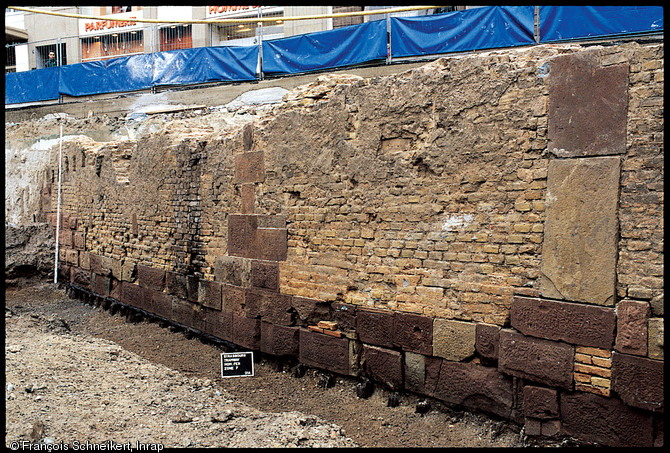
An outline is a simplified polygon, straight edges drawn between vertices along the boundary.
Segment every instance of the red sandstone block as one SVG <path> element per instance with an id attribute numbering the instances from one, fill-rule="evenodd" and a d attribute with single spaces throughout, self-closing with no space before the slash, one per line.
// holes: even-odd
<path id="1" fill-rule="evenodd" d="M 365 343 L 389 348 L 393 347 L 393 313 L 379 310 L 358 309 L 356 315 L 356 328 L 361 342 Z"/>
<path id="2" fill-rule="evenodd" d="M 253 183 L 258 182 L 263 182 L 265 177 L 265 171 L 263 153 L 264 152 L 261 151 L 257 152 L 246 152 L 235 155 L 235 172 L 233 182 L 237 184 Z"/>
<path id="3" fill-rule="evenodd" d="M 80 231 L 77 231 L 73 233 L 73 245 L 75 249 L 80 250 L 85 250 L 85 233 Z"/>
<path id="4" fill-rule="evenodd" d="M 530 385 L 526 385 L 523 389 L 523 407 L 525 416 L 538 419 L 553 419 L 559 417 L 558 394 L 555 389 L 544 388 Z"/>
<path id="5" fill-rule="evenodd" d="M 66 253 L 66 260 L 67 264 L 74 266 L 79 266 L 79 252 L 76 250 L 67 250 Z"/>
<path id="6" fill-rule="evenodd" d="M 499 369 L 504 373 L 519 377 L 529 381 L 545 384 L 549 386 L 556 386 L 571 390 L 573 383 L 573 373 L 574 351 L 572 346 L 562 343 L 529 337 L 507 329 L 502 329 L 500 333 L 500 339 L 498 365 Z"/>
<path id="7" fill-rule="evenodd" d="M 102 261 L 102 257 L 91 253 L 89 257 L 90 270 L 97 275 L 108 275 L 110 270 L 103 270 Z"/>
<path id="8" fill-rule="evenodd" d="M 78 225 L 78 218 L 73 216 L 70 216 L 69 215 L 67 224 L 70 229 L 75 231 Z"/>
<path id="9" fill-rule="evenodd" d="M 624 64 L 602 67 L 598 66 L 598 56 L 596 52 L 580 52 L 579 55 L 574 54 L 560 55 L 551 60 L 551 76 L 548 80 L 549 92 L 547 107 L 548 125 L 547 134 L 549 141 L 548 150 L 561 150 L 556 154 L 561 157 L 591 156 L 609 154 L 621 154 L 626 152 L 626 143 L 629 64 Z"/>
<path id="10" fill-rule="evenodd" d="M 151 312 L 163 318 L 170 319 L 172 312 L 172 304 L 174 296 L 170 294 L 156 291 L 152 291 L 151 295 L 152 299 L 151 304 Z"/>
<path id="11" fill-rule="evenodd" d="M 111 282 L 110 277 L 102 275 L 94 274 L 93 287 L 93 291 L 99 295 L 108 296 L 110 295 L 111 287 Z M 138 306 L 133 303 L 130 305 Z M 125 301 L 123 302 L 130 303 Z"/>
<path id="12" fill-rule="evenodd" d="M 71 266 L 70 266 L 66 264 L 62 262 L 64 261 L 59 261 L 58 268 L 58 281 L 71 281 Z"/>
<path id="13" fill-rule="evenodd" d="M 403 383 L 403 369 L 402 354 L 397 351 L 363 344 L 363 352 L 364 368 L 370 377 L 374 380 L 382 383 L 392 390 L 398 390 L 402 389 Z"/>
<path id="14" fill-rule="evenodd" d="M 653 443 L 653 418 L 651 413 L 628 407 L 616 398 L 605 397 L 583 392 L 563 393 L 560 399 L 560 408 L 562 428 L 566 434 L 591 442 L 595 442 L 612 447 L 651 447 Z"/>
<path id="15" fill-rule="evenodd" d="M 498 349 L 500 334 L 500 326 L 490 324 L 478 323 L 476 325 L 476 337 L 475 348 L 481 357 L 490 360 L 498 360 Z"/>
<path id="16" fill-rule="evenodd" d="M 316 324 L 319 320 L 330 317 L 330 303 L 313 299 L 298 297 L 293 297 L 291 303 L 292 308 L 297 312 L 298 319 L 297 321 L 303 326 Z"/>
<path id="17" fill-rule="evenodd" d="M 78 268 L 72 268 L 70 277 L 72 282 L 76 285 L 86 288 L 90 288 L 90 280 L 91 276 L 90 271 L 85 270 Z"/>
<path id="18" fill-rule="evenodd" d="M 222 310 L 241 316 L 245 316 L 246 292 L 245 288 L 232 285 L 223 284 L 222 289 Z"/>
<path id="19" fill-rule="evenodd" d="M 245 312 L 247 317 L 260 317 L 265 321 L 275 324 L 288 326 L 294 324 L 293 313 L 291 309 L 291 302 L 292 296 L 266 290 L 254 288 L 251 288 L 246 291 L 245 298 Z"/>
<path id="20" fill-rule="evenodd" d="M 307 365 L 346 375 L 350 374 L 349 340 L 345 338 L 337 338 L 310 331 L 306 329 L 300 328 L 300 335 L 299 360 Z"/>
<path id="21" fill-rule="evenodd" d="M 648 320 L 651 312 L 649 303 L 640 301 L 624 300 L 617 305 L 617 321 L 616 350 L 622 353 L 643 356 L 647 356 L 648 340 Z"/>
<path id="22" fill-rule="evenodd" d="M 262 288 L 275 291 L 279 291 L 279 267 L 277 262 L 253 260 L 251 262 L 251 283 L 252 287 Z"/>
<path id="23" fill-rule="evenodd" d="M 261 336 L 260 327 L 260 320 L 258 319 L 247 318 L 246 316 L 239 316 L 232 313 L 232 320 L 233 324 L 232 329 L 232 342 L 245 348 L 252 350 L 260 350 L 260 340 Z"/>
<path id="24" fill-rule="evenodd" d="M 165 270 L 158 269 L 140 264 L 137 264 L 138 284 L 143 287 L 158 291 L 163 291 L 165 288 L 165 277 L 166 273 Z"/>
<path id="25" fill-rule="evenodd" d="M 257 217 L 252 215 L 228 215 L 228 255 L 250 258 L 257 258 L 256 243 Z"/>
<path id="26" fill-rule="evenodd" d="M 664 409 L 664 362 L 615 352 L 612 359 L 612 388 L 627 405 L 646 410 L 663 413 Z"/>
<path id="27" fill-rule="evenodd" d="M 577 303 L 565 302 L 535 298 L 515 296 L 510 310 L 511 326 L 525 335 L 550 340 L 558 340 L 577 345 L 610 349 L 614 343 L 614 335 L 616 324 L 616 315 L 614 309 Z"/>
<path id="28" fill-rule="evenodd" d="M 206 307 L 216 310 L 222 310 L 222 285 L 216 282 L 203 280 L 200 280 L 199 285 L 199 292 L 198 303 Z"/>
<path id="29" fill-rule="evenodd" d="M 59 233 L 59 244 L 63 246 L 69 247 L 72 246 L 72 233 L 74 233 L 70 230 L 65 230 L 61 229 Z"/>
<path id="30" fill-rule="evenodd" d="M 470 409 L 507 418 L 511 417 L 514 400 L 514 391 L 512 379 L 501 373 L 497 368 L 484 366 L 471 362 L 453 362 L 433 357 L 426 357 L 426 389 L 432 396 L 449 404 L 459 405 Z"/>
<path id="31" fill-rule="evenodd" d="M 171 319 L 180 324 L 191 327 L 201 322 L 194 320 L 198 315 L 195 304 L 186 300 L 180 299 L 175 297 L 172 301 Z"/>
<path id="32" fill-rule="evenodd" d="M 266 322 L 261 322 L 261 344 L 260 348 L 262 352 L 277 356 L 297 357 L 299 352 L 299 328 L 276 325 Z"/>
<path id="33" fill-rule="evenodd" d="M 179 298 L 184 299 L 188 298 L 187 282 L 186 275 L 170 271 L 166 271 L 166 282 L 167 292 Z"/>
<path id="34" fill-rule="evenodd" d="M 409 351 L 427 355 L 432 355 L 433 329 L 433 319 L 429 317 L 415 314 L 395 312 L 393 316 L 393 344 L 400 347 L 405 351 Z"/>
<path id="35" fill-rule="evenodd" d="M 258 228 L 256 232 L 256 252 L 254 256 L 262 260 L 277 261 L 286 261 L 288 246 L 287 233 L 287 229 L 273 228 Z"/>
<path id="36" fill-rule="evenodd" d="M 253 214 L 255 210 L 255 184 L 243 184 L 240 189 L 241 201 L 241 214 Z"/>
<path id="37" fill-rule="evenodd" d="M 121 288 L 122 299 L 121 301 L 127 304 L 141 309 L 146 310 L 149 304 L 146 300 L 146 295 L 145 288 L 138 286 L 140 285 L 133 284 L 126 282 L 122 282 L 122 290 Z M 96 285 L 99 276 L 96 275 Z"/>
<path id="38" fill-rule="evenodd" d="M 356 315 L 357 311 L 355 305 L 341 303 L 337 302 L 332 302 L 332 319 L 337 323 L 341 330 L 356 330 Z M 321 319 L 325 318 L 322 315 Z"/>

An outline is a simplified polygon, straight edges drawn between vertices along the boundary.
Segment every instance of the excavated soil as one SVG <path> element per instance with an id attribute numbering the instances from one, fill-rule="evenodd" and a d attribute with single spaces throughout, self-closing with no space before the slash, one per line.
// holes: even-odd
<path id="1" fill-rule="evenodd" d="M 64 289 L 44 280 L 16 279 L 5 291 L 6 300 L 5 311 L 6 445 L 11 448 L 26 442 L 74 446 L 89 443 L 112 442 L 134 446 L 139 442 L 167 447 L 293 447 L 485 447 L 578 446 L 573 439 L 540 440 L 528 438 L 518 426 L 484 416 L 448 408 L 433 400 L 427 413 L 417 413 L 421 400 L 415 395 L 402 394 L 396 407 L 388 407 L 389 393 L 378 387 L 368 399 L 357 397 L 356 380 L 341 376 L 331 376 L 310 368 L 300 378 L 295 364 L 279 363 L 268 357 L 256 356 L 254 377 L 221 378 L 220 354 L 229 350 L 227 345 L 213 342 L 154 320 L 139 319 L 131 312 L 111 311 L 70 298 Z"/>

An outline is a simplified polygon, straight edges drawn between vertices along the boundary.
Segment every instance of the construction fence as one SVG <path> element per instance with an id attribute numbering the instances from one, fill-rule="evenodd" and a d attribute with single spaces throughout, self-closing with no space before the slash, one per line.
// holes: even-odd
<path id="1" fill-rule="evenodd" d="M 178 39 L 169 40 L 180 44 L 175 48 L 145 53 L 138 42 L 130 39 L 105 44 L 107 50 L 115 45 L 125 56 L 95 61 L 85 61 L 81 63 L 6 74 L 5 105 L 62 99 L 62 95 L 81 96 L 152 89 L 161 86 L 181 86 L 209 83 L 242 82 L 364 65 L 389 64 L 406 59 L 452 53 L 637 34 L 663 33 L 663 8 L 655 6 L 490 6 L 425 16 L 383 18 L 330 30 L 287 37 L 272 38 L 272 33 L 258 33 L 257 44 L 240 46 L 228 45 L 190 48 L 188 26 L 175 26 L 170 33 L 181 33 Z M 126 46 L 136 45 L 136 54 L 128 56 Z"/>

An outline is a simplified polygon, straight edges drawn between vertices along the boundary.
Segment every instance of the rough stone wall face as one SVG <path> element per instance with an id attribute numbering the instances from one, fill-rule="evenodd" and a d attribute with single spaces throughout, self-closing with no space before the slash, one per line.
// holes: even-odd
<path id="1" fill-rule="evenodd" d="M 545 46 L 441 59 L 406 73 L 367 80 L 348 78 L 332 85 L 325 98 L 276 108 L 273 115 L 227 134 L 178 126 L 119 145 L 70 144 L 63 193 L 60 276 L 77 289 L 112 298 L 249 349 L 300 361 L 336 373 L 370 378 L 391 389 L 418 392 L 458 406 L 504 416 L 524 425 L 528 435 L 568 434 L 608 445 L 662 446 L 663 440 L 663 44 L 628 44 L 603 47 Z M 55 227 L 55 191 L 44 186 L 41 215 Z"/>

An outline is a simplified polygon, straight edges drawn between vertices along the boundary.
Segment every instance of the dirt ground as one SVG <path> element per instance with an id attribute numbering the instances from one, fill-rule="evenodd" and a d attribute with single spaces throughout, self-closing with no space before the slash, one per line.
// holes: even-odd
<path id="1" fill-rule="evenodd" d="M 427 413 L 417 413 L 418 396 L 402 394 L 396 407 L 388 407 L 389 393 L 378 387 L 367 400 L 356 395 L 356 380 L 340 376 L 331 377 L 309 367 L 301 378 L 295 374 L 295 364 L 284 364 L 256 355 L 254 377 L 221 378 L 220 354 L 227 351 L 226 346 L 201 339 L 173 327 L 119 312 L 114 313 L 69 297 L 65 290 L 48 281 L 19 279 L 5 289 L 5 350 L 6 446 L 14 447 L 13 441 L 61 444 L 113 442 L 135 446 L 139 442 L 167 447 L 290 447 L 474 447 L 579 446 L 574 439 L 539 440 L 526 437 L 520 427 L 484 416 L 448 408 L 433 400 Z"/>

